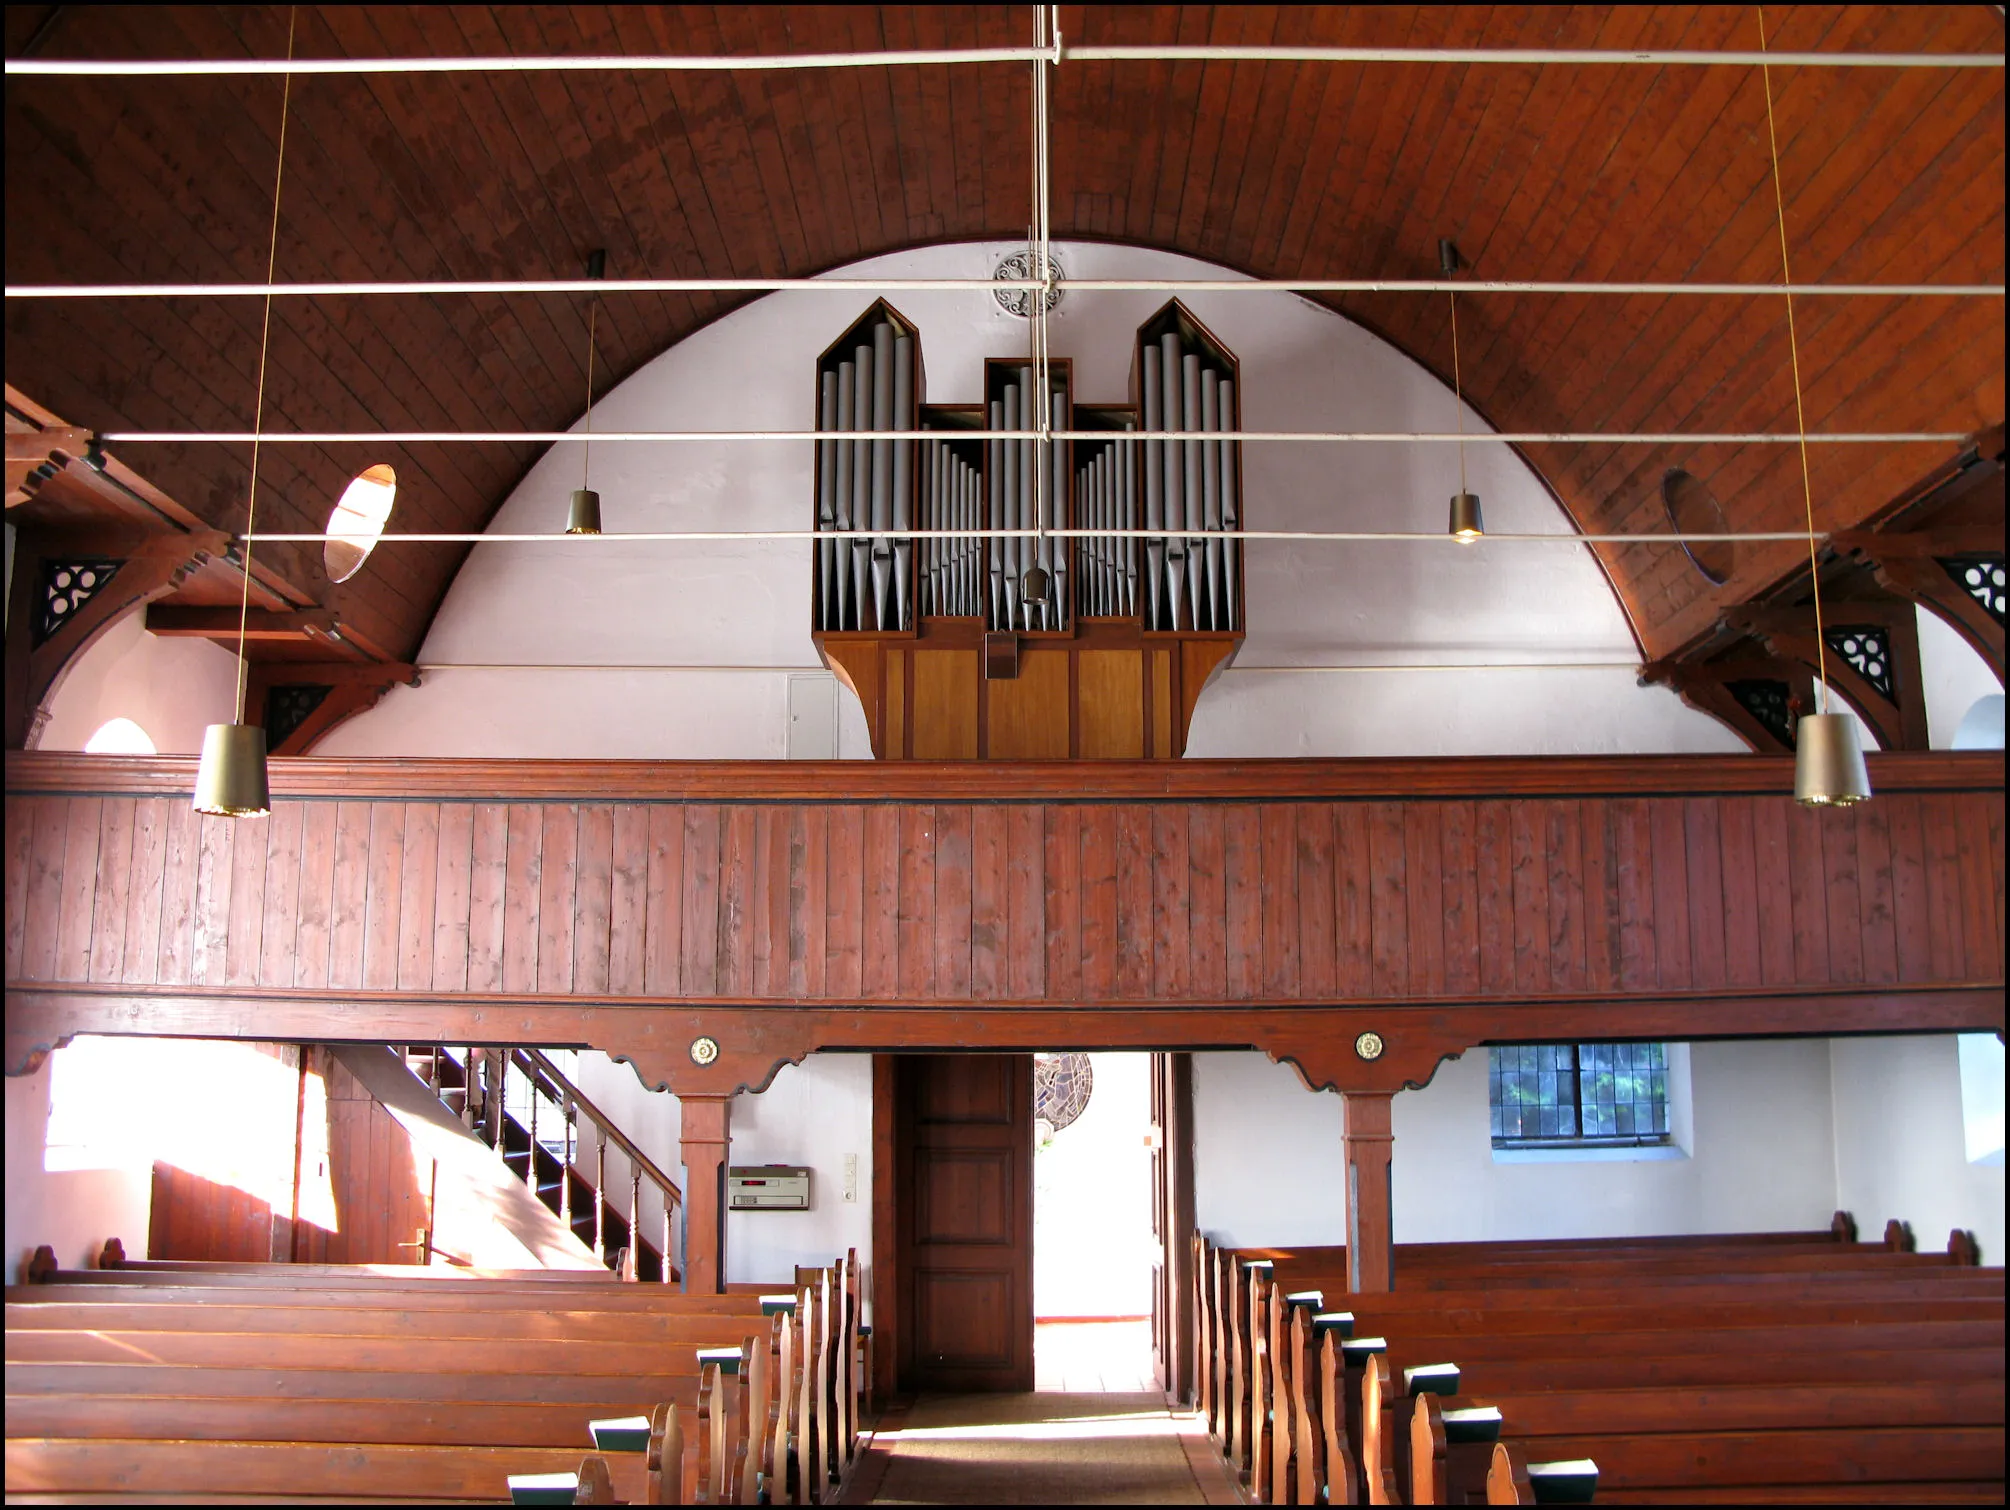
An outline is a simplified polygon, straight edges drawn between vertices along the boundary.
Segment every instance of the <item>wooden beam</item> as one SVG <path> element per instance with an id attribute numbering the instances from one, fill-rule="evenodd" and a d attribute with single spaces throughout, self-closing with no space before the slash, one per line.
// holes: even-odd
<path id="1" fill-rule="evenodd" d="M 685 1191 L 686 1234 L 684 1260 L 685 1290 L 691 1294 L 724 1294 L 726 1266 L 725 1178 L 730 1156 L 730 1095 L 687 1095 L 681 1098 L 680 1146 L 687 1173 Z"/>
<path id="2" fill-rule="evenodd" d="M 2003 556 L 2005 545 L 2000 514 L 1997 522 L 1899 534 L 1859 531 L 1841 532 L 1831 537 L 1832 549 L 1854 555 L 1870 564 L 1879 584 L 1900 597 L 1937 614 L 1983 657 L 2000 681 L 2005 677 L 2005 627 L 1958 585 L 1940 563 L 1942 558 L 1973 554 Z"/>
<path id="3" fill-rule="evenodd" d="M 1350 1291 L 1357 1293 L 1387 1293 L 1393 1288 L 1392 1159 L 1392 1095 L 1385 1092 L 1350 1092 L 1343 1094 L 1344 1116 L 1343 1147 L 1346 1174 L 1347 1248 Z"/>
<path id="4" fill-rule="evenodd" d="M 1741 605 L 1726 609 L 1720 619 L 1727 629 L 1755 637 L 1776 655 L 1797 663 L 1809 673 L 1826 668 L 1827 682 L 1856 708 L 1886 750 L 1927 750 L 1930 746 L 1915 612 L 1911 604 L 1902 600 L 1880 602 L 1840 601 L 1827 604 L 1821 624 L 1826 631 L 1849 625 L 1872 625 L 1884 630 L 1891 659 L 1886 671 L 1893 690 L 1887 695 L 1833 646 L 1821 644 L 1813 605 L 1783 606 Z"/>
<path id="5" fill-rule="evenodd" d="M 153 602 L 147 608 L 146 629 L 152 634 L 170 637 L 200 637 L 235 642 L 240 632 L 240 610 L 227 607 L 185 606 Z M 243 615 L 243 637 L 251 641 L 309 641 L 324 638 L 337 628 L 338 620 L 333 610 L 321 609 L 281 612 L 259 609 Z"/>
<path id="6" fill-rule="evenodd" d="M 43 429 L 5 432 L 5 508 L 11 509 L 32 499 L 41 478 L 35 474 L 52 475 L 74 458 L 84 458 L 92 443 L 92 432 L 79 427 L 57 426 Z"/>

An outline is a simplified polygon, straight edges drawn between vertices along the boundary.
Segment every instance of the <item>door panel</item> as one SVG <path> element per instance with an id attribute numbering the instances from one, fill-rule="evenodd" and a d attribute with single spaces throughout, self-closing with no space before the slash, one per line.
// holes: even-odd
<path id="1" fill-rule="evenodd" d="M 900 1389 L 979 1392 L 1031 1390 L 1033 1382 L 1033 1319 L 1031 1274 L 1032 1066 L 1031 1055 L 904 1055 L 894 1057 L 900 1302 Z"/>

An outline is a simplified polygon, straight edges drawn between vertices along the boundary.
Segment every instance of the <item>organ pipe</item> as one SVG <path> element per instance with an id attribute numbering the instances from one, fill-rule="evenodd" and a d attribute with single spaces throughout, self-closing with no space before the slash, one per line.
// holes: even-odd
<path id="1" fill-rule="evenodd" d="M 1167 429 L 1182 429 L 1181 362 L 1180 338 L 1177 332 L 1167 332 L 1160 338 L 1161 362 L 1162 411 Z M 1169 600 L 1165 627 L 1175 631 L 1192 623 L 1184 611 L 1187 563 L 1185 540 L 1177 534 L 1167 538 L 1166 555 L 1167 588 Z M 1179 441 L 1161 441 L 1164 459 L 1165 526 L 1175 531 L 1185 524 L 1185 475 Z"/>
<path id="2" fill-rule="evenodd" d="M 817 528 L 826 532 L 835 528 L 836 455 L 839 441 L 822 440 L 817 443 L 818 467 Z M 817 609 L 819 626 L 828 629 L 839 627 L 834 572 L 836 545 L 832 540 L 819 541 L 817 559 L 819 591 Z M 838 428 L 838 373 L 826 369 L 820 375 L 819 429 L 834 430 Z"/>
<path id="3" fill-rule="evenodd" d="M 856 469 L 856 442 L 840 439 L 836 444 L 834 506 L 838 529 L 848 531 L 854 527 L 852 502 Z M 844 542 L 835 546 L 838 609 L 837 630 L 856 628 L 854 550 Z M 854 360 L 840 363 L 838 391 L 839 428 L 849 428 L 855 418 L 856 366 Z"/>
<path id="4" fill-rule="evenodd" d="M 873 345 L 861 345 L 854 350 L 855 383 L 851 426 L 859 432 L 871 431 L 875 356 Z M 871 478 L 874 444 L 868 441 L 853 442 L 852 513 L 858 527 L 872 528 Z M 861 540 L 853 541 L 853 613 L 848 627 L 859 629 L 873 627 L 866 607 L 871 600 L 869 542 Z"/>
<path id="5" fill-rule="evenodd" d="M 913 342 L 910 336 L 898 335 L 893 339 L 893 377 L 892 408 L 887 428 L 911 428 L 914 422 L 913 401 Z M 913 528 L 911 491 L 912 455 L 913 441 L 892 442 L 891 488 L 892 492 L 892 527 L 898 531 Z M 895 627 L 908 628 L 913 542 L 909 540 L 894 541 L 894 595 L 892 620 Z"/>
<path id="6" fill-rule="evenodd" d="M 991 529 L 1005 528 L 1006 469 L 1009 464 L 1006 443 L 992 438 L 987 444 L 988 523 Z M 986 542 L 990 593 L 990 627 L 997 630 L 1007 627 L 1007 601 L 1004 589 L 1004 549 L 1006 542 L 993 536 Z M 988 407 L 990 427 L 994 431 L 1006 429 L 1004 401 L 990 400 Z"/>
<path id="7" fill-rule="evenodd" d="M 893 429 L 893 331 L 889 324 L 879 323 L 873 329 L 873 373 L 870 428 L 877 432 Z M 892 462 L 894 446 L 890 440 L 871 441 L 871 528 L 879 532 L 892 528 Z M 888 611 L 893 559 L 890 543 L 882 537 L 871 541 L 872 596 L 872 628 L 887 629 L 896 627 Z M 862 617 L 860 628 L 869 627 Z"/>
<path id="8" fill-rule="evenodd" d="M 1141 352 L 1144 427 L 1148 432 L 1162 429 L 1164 415 L 1161 380 L 1162 354 L 1156 345 L 1147 344 Z M 1163 498 L 1163 443 L 1151 440 L 1145 444 L 1145 475 L 1144 479 L 1146 528 L 1154 532 L 1163 528 L 1165 521 Z M 1166 540 L 1156 534 L 1145 542 L 1148 613 L 1145 623 L 1148 629 L 1159 629 L 1165 623 L 1160 606 L 1166 571 Z"/>
<path id="9" fill-rule="evenodd" d="M 1182 453 L 1184 513 L 1189 536 L 1187 543 L 1189 614 L 1193 629 L 1208 628 L 1203 608 L 1207 594 L 1207 562 L 1204 546 L 1197 536 L 1204 524 L 1204 508 L 1202 475 L 1203 443 L 1197 440 L 1179 442 Z M 1190 353 L 1182 355 L 1180 373 L 1181 429 L 1191 432 L 1201 429 L 1200 398 L 1200 357 Z"/>
<path id="10" fill-rule="evenodd" d="M 1224 442 L 1222 473 L 1223 526 L 1226 530 L 1235 531 L 1241 528 L 1238 495 L 1238 455 L 1231 442 Z M 1235 630 L 1242 626 L 1239 597 L 1241 541 L 1232 538 L 1225 541 L 1227 626 Z M 1240 429 L 1235 407 L 1235 382 L 1224 377 L 1219 384 L 1219 406 L 1220 428 L 1224 431 Z"/>

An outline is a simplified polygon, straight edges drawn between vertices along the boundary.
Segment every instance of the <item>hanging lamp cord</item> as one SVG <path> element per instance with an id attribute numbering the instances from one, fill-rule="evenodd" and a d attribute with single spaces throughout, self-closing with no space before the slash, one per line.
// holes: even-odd
<path id="1" fill-rule="evenodd" d="M 246 649 L 249 593 L 251 584 L 256 495 L 274 281 L 287 123 L 289 113 L 291 73 L 283 74 L 281 117 L 279 123 L 272 219 L 269 242 L 267 283 L 260 345 L 244 545 L 238 650 L 237 723 L 244 723 L 248 672 Z M 297 7 L 289 7 L 287 61 L 293 61 Z"/>
<path id="2" fill-rule="evenodd" d="M 1460 493 L 1468 492 L 1465 454 L 1463 442 L 1463 410 L 1458 333 L 1456 314 L 1456 291 L 1451 291 L 1448 295 L 1450 302 L 1450 313 L 1455 385 L 1455 422 L 1458 439 L 1457 449 L 1459 468 Z"/>
<path id="3" fill-rule="evenodd" d="M 1815 618 L 1818 674 L 1815 689 L 1815 712 L 1824 712 L 1827 702 L 1826 671 L 1826 647 L 1820 592 L 1817 535 L 1813 511 L 1811 475 L 1806 433 L 1802 380 L 1799 365 L 1792 285 L 1769 63 L 1762 61 L 1761 68 L 1766 108 L 1771 167 L 1780 242 L 1795 405 Z M 1757 6 L 1757 15 L 1761 56 L 1767 52 L 1763 6 Z"/>
<path id="4" fill-rule="evenodd" d="M 597 296 L 589 296 L 589 337 L 586 370 L 585 431 L 586 438 L 582 445 L 582 489 L 590 488 L 590 446 L 592 411 L 594 388 L 594 363 L 597 314 Z"/>

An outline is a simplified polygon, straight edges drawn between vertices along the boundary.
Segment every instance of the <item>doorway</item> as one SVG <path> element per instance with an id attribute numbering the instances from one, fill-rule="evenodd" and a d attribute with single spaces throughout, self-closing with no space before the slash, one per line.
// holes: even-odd
<path id="1" fill-rule="evenodd" d="M 1066 1052 L 1034 1055 L 1033 1252 L 1036 1389 L 1068 1393 L 1141 1392 L 1155 1389 L 1152 1330 L 1154 1272 L 1161 1255 L 1153 1217 L 1152 1054 Z"/>

